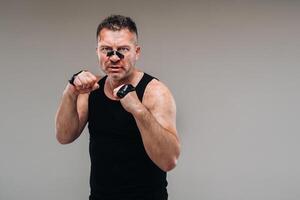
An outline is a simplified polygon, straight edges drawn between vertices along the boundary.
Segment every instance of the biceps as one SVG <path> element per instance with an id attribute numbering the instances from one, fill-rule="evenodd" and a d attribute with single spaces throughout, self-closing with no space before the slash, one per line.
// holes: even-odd
<path id="1" fill-rule="evenodd" d="M 79 120 L 79 129 L 81 132 L 84 128 L 87 122 L 88 116 L 88 94 L 82 94 L 80 95 L 79 96 L 77 102 L 77 109 Z"/>
<path id="2" fill-rule="evenodd" d="M 156 120 L 162 127 L 170 132 L 177 134 L 176 133 L 176 109 L 175 104 L 173 105 L 161 106 L 157 106 L 152 112 L 153 115 Z"/>

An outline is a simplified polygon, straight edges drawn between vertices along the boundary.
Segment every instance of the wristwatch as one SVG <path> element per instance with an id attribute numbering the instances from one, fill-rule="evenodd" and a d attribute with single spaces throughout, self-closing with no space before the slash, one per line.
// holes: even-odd
<path id="1" fill-rule="evenodd" d="M 130 84 L 126 84 L 124 85 L 118 90 L 117 95 L 119 98 L 123 98 L 125 96 L 130 92 L 135 91 L 135 87 L 134 87 Z"/>

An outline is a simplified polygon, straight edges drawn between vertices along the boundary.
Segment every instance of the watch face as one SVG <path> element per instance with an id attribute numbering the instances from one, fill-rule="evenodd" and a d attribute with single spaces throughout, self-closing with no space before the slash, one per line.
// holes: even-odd
<path id="1" fill-rule="evenodd" d="M 117 95 L 119 98 L 123 98 L 125 96 L 130 92 L 135 90 L 135 89 L 131 84 L 127 84 L 123 86 L 118 90 Z"/>

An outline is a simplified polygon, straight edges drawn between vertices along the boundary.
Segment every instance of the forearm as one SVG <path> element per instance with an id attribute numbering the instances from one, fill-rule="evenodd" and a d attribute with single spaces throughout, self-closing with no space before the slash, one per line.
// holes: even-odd
<path id="1" fill-rule="evenodd" d="M 180 153 L 180 148 L 179 141 L 175 133 L 172 133 L 177 130 L 170 131 L 166 129 L 160 125 L 148 109 L 144 106 L 143 106 L 133 114 L 136 121 L 141 134 L 145 149 L 148 155 L 155 164 L 165 171 L 169 171 L 175 167 Z"/>
<path id="2" fill-rule="evenodd" d="M 73 93 L 70 89 L 68 85 L 63 93 L 63 94 L 61 102 L 56 115 L 56 121 L 55 119 L 56 129 L 56 136 L 58 141 L 63 144 L 66 144 L 71 142 L 77 138 L 79 133 L 79 118 L 77 110 L 77 102 L 78 94 Z"/>

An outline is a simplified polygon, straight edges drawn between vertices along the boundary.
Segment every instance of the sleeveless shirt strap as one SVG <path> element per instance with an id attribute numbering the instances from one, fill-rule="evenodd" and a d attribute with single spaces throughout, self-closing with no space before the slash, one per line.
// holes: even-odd
<path id="1" fill-rule="evenodd" d="M 154 79 L 158 80 L 158 79 L 146 73 L 145 72 L 142 78 L 136 87 L 136 91 L 137 95 L 140 100 L 141 102 L 143 98 L 143 97 L 146 87 L 151 80 Z"/>
<path id="2" fill-rule="evenodd" d="M 107 75 L 105 75 L 105 76 L 101 78 L 98 82 L 98 83 L 100 87 L 100 88 L 104 88 L 106 77 L 107 79 Z"/>
<path id="3" fill-rule="evenodd" d="M 140 100 L 141 101 L 142 101 L 143 97 L 146 87 L 151 80 L 153 79 L 160 80 L 146 73 L 145 72 L 142 78 L 136 87 L 136 91 L 137 95 Z M 104 88 L 106 77 L 107 79 L 107 75 L 103 77 L 98 81 L 98 83 L 100 87 L 100 88 Z"/>

